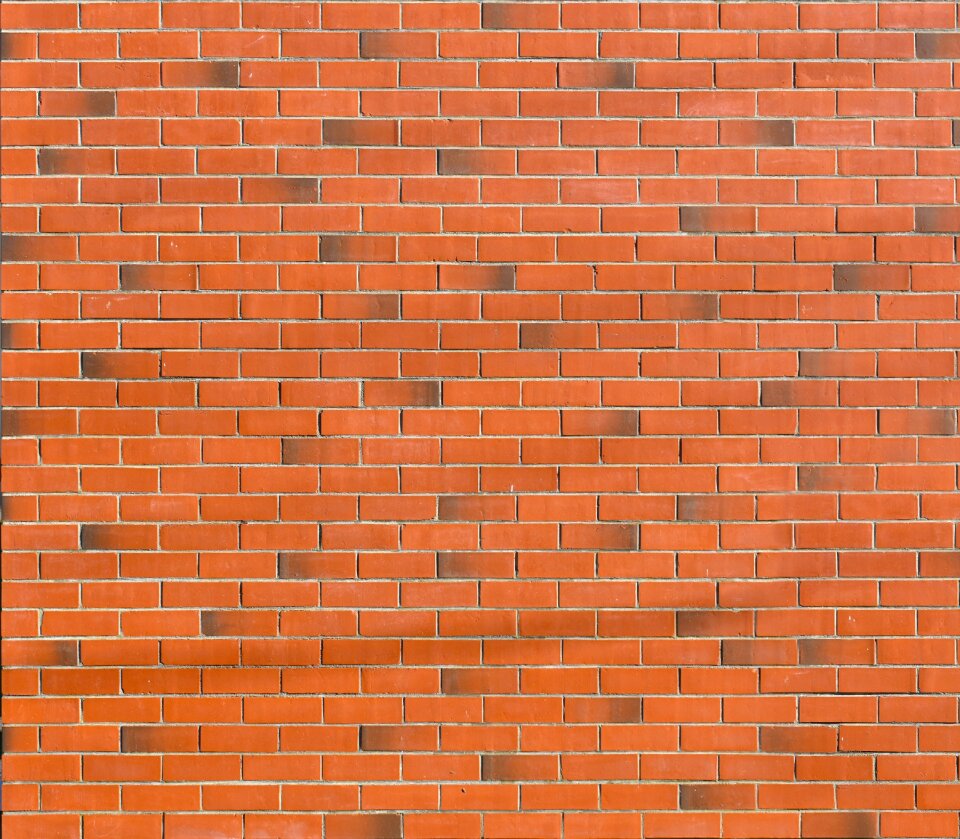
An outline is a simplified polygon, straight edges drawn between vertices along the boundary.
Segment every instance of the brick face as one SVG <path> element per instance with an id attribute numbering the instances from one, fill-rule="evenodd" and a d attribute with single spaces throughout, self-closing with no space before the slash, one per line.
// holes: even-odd
<path id="1" fill-rule="evenodd" d="M 2 329 L 3 831 L 12 839 L 325 837 L 329 839 L 960 837 L 958 377 L 958 5 L 953 2 L 727 2 L 142 0 L 138 3 L 2 0 L 0 7 Z"/>

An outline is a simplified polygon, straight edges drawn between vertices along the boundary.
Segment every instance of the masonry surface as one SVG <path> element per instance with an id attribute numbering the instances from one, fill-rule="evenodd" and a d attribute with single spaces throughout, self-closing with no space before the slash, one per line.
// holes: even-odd
<path id="1" fill-rule="evenodd" d="M 960 837 L 958 378 L 960 33 L 955 2 L 232 2 L 1 2 L 0 14 L 2 264 L 3 830 L 6 839 L 627 839 Z"/>

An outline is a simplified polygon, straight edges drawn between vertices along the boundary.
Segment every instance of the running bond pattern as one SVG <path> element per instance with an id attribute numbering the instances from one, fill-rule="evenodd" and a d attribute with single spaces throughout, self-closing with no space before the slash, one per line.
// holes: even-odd
<path id="1" fill-rule="evenodd" d="M 954 2 L 77 2 L 2 1 L 2 64 L 4 835 L 12 839 L 607 837 L 957 837 L 960 793 L 957 423 L 960 41 Z"/>

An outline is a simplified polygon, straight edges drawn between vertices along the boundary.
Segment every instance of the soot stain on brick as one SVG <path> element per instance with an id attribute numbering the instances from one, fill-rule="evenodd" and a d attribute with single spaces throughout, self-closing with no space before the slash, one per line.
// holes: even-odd
<path id="1" fill-rule="evenodd" d="M 312 204 L 319 202 L 321 198 L 321 186 L 320 179 L 315 177 L 281 176 L 264 176 L 266 177 L 243 178 L 241 185 L 243 201 L 252 201 L 253 203 Z"/>
<path id="2" fill-rule="evenodd" d="M 643 718 L 642 705 L 642 697 L 606 697 L 602 698 L 598 716 L 602 717 L 602 721 L 613 724 L 628 723 L 641 723 Z"/>
<path id="3" fill-rule="evenodd" d="M 81 374 L 82 378 L 101 379 L 116 378 L 116 359 L 113 354 L 86 351 L 81 353 Z"/>
<path id="4" fill-rule="evenodd" d="M 635 76 L 633 63 L 624 61 L 601 61 L 597 62 L 579 62 L 571 64 L 563 63 L 560 67 L 560 84 L 563 88 L 600 90 L 605 89 L 629 89 L 634 87 Z"/>
<path id="5" fill-rule="evenodd" d="M 700 521 L 709 518 L 712 511 L 709 499 L 703 496 L 687 495 L 682 495 L 677 497 L 677 517 L 678 521 Z"/>
<path id="6" fill-rule="evenodd" d="M 402 839 L 402 816 L 398 813 L 380 813 L 376 814 L 361 814 L 364 826 L 360 829 L 368 831 L 362 835 L 363 839 L 375 839 Z M 357 839 L 361 839 L 361 835 L 357 834 Z"/>
<path id="7" fill-rule="evenodd" d="M 485 2 L 481 4 L 481 26 L 485 29 L 508 29 L 515 28 L 515 20 L 514 11 L 511 4 L 499 4 L 495 2 Z"/>
<path id="8" fill-rule="evenodd" d="M 309 556 L 305 557 L 301 554 L 286 552 L 279 552 L 278 557 L 278 566 L 277 575 L 279 579 L 313 579 L 312 575 L 307 572 L 307 568 L 306 561 L 309 561 Z"/>
<path id="9" fill-rule="evenodd" d="M 281 442 L 281 463 L 285 465 L 308 465 L 319 463 L 319 457 L 317 445 L 321 440 L 313 438 L 284 437 Z"/>
<path id="10" fill-rule="evenodd" d="M 399 142 L 399 124 L 397 120 L 369 118 L 324 118 L 321 125 L 323 145 L 340 146 L 396 146 Z"/>
<path id="11" fill-rule="evenodd" d="M 786 147 L 795 146 L 795 126 L 792 120 L 771 119 L 758 121 L 758 133 L 763 145 L 769 146 Z"/>
<path id="12" fill-rule="evenodd" d="M 368 298 L 371 308 L 369 315 L 370 319 L 387 320 L 400 318 L 401 298 L 399 294 L 386 293 L 372 294 Z"/>
<path id="13" fill-rule="evenodd" d="M 951 436 L 956 434 L 958 426 L 956 409 L 948 408 L 942 408 L 940 409 L 930 409 L 928 416 L 930 418 L 926 427 L 924 430 L 931 435 L 940 436 Z"/>
<path id="14" fill-rule="evenodd" d="M 438 152 L 438 174 L 445 175 L 461 175 L 482 174 L 483 170 L 482 157 L 474 149 L 440 148 Z"/>
<path id="15" fill-rule="evenodd" d="M 79 641 L 59 640 L 54 643 L 51 657 L 58 666 L 68 667 L 75 666 L 79 666 L 80 661 L 79 652 Z"/>
<path id="16" fill-rule="evenodd" d="M 554 324 L 546 323 L 520 323 L 520 349 L 548 349 L 555 348 L 557 343 L 556 334 L 557 330 Z"/>
<path id="17" fill-rule="evenodd" d="M 81 102 L 78 110 L 82 112 L 81 115 L 95 117 L 116 116 L 116 93 L 112 91 L 83 91 Z"/>
<path id="18" fill-rule="evenodd" d="M 226 634 L 226 626 L 222 615 L 216 611 L 205 610 L 201 612 L 201 634 L 205 636 L 220 636 Z"/>
<path id="19" fill-rule="evenodd" d="M 680 231 L 692 233 L 747 233 L 752 232 L 756 229 L 755 212 L 751 207 L 731 206 L 689 205 L 680 207 Z"/>
<path id="20" fill-rule="evenodd" d="M 679 805 L 681 810 L 706 810 L 713 809 L 712 804 L 714 803 L 713 786 L 705 784 L 680 784 L 679 791 Z"/>
<path id="21" fill-rule="evenodd" d="M 0 429 L 4 438 L 24 436 L 30 436 L 25 434 L 26 428 L 23 422 L 23 416 L 20 410 L 7 408 L 0 410 Z"/>
<path id="22" fill-rule="evenodd" d="M 385 730 L 393 727 L 387 726 L 364 724 L 360 726 L 359 737 L 359 749 L 362 751 L 374 752 L 379 751 L 390 751 L 395 750 L 395 742 L 387 742 L 396 738 L 391 738 L 392 732 Z"/>
<path id="23" fill-rule="evenodd" d="M 462 682 L 462 675 L 460 669 L 446 667 L 441 670 L 441 693 L 447 695 L 463 695 L 473 692 L 466 689 Z"/>
<path id="24" fill-rule="evenodd" d="M 960 58 L 960 36 L 953 32 L 948 33 L 916 32 L 915 40 L 916 57 L 920 59 L 937 59 Z"/>
<path id="25" fill-rule="evenodd" d="M 147 753 L 157 751 L 153 741 L 156 726 L 121 725 L 120 734 L 121 753 Z"/>
<path id="26" fill-rule="evenodd" d="M 133 264 L 122 264 L 120 267 L 120 286 L 122 290 L 131 291 L 147 290 L 153 288 L 149 282 L 149 266 Z"/>
<path id="27" fill-rule="evenodd" d="M 915 228 L 918 233 L 955 233 L 960 232 L 960 209 L 955 206 L 915 206 Z"/>
<path id="28" fill-rule="evenodd" d="M 436 748 L 436 737 L 429 726 L 419 725 L 392 725 L 364 724 L 360 726 L 359 747 L 361 751 L 380 752 L 411 751 L 419 751 Z"/>
<path id="29" fill-rule="evenodd" d="M 486 287 L 490 290 L 498 290 L 503 291 L 516 289 L 516 264 L 500 264 L 502 265 L 488 266 L 487 273 L 490 276 Z"/>
<path id="30" fill-rule="evenodd" d="M 571 412 L 565 409 L 561 415 L 561 423 L 563 434 L 569 436 L 614 436 L 618 437 L 635 436 L 639 433 L 639 409 L 610 409 Z"/>
<path id="31" fill-rule="evenodd" d="M 109 549 L 109 541 L 106 537 L 103 529 L 96 525 L 88 524 L 82 524 L 80 531 L 80 548 L 86 550 Z"/>
<path id="32" fill-rule="evenodd" d="M 476 265 L 441 265 L 439 271 L 439 288 L 454 290 L 474 290 L 511 291 L 516 289 L 516 263 L 504 263 L 502 264 Z"/>
<path id="33" fill-rule="evenodd" d="M 718 609 L 706 610 L 681 610 L 676 612 L 676 628 L 678 637 L 724 637 L 749 635 L 752 630 L 752 615 L 748 612 Z"/>
<path id="34" fill-rule="evenodd" d="M 63 150 L 56 148 L 41 148 L 38 153 L 38 170 L 39 174 L 60 174 L 69 169 L 68 161 L 69 157 Z"/>
<path id="35" fill-rule="evenodd" d="M 438 519 L 442 521 L 456 521 L 461 520 L 465 504 L 470 502 L 461 496 L 441 496 L 438 500 Z"/>
<path id="36" fill-rule="evenodd" d="M 402 37 L 398 38 L 396 33 L 392 31 L 376 31 L 370 30 L 360 32 L 360 39 L 359 50 L 361 58 L 383 59 L 398 58 L 408 58 L 409 47 Z"/>
<path id="37" fill-rule="evenodd" d="M 205 63 L 204 70 L 205 82 L 208 87 L 225 88 L 238 88 L 240 84 L 240 61 L 220 60 Z"/>
<path id="38" fill-rule="evenodd" d="M 440 551 L 437 555 L 437 576 L 441 578 L 456 579 L 470 579 L 482 576 L 481 567 L 476 554 L 467 552 L 447 551 Z"/>
<path id="39" fill-rule="evenodd" d="M 284 177 L 277 180 L 283 199 L 283 204 L 298 203 L 317 203 L 321 199 L 320 188 L 320 179 L 308 177 Z"/>
<path id="40" fill-rule="evenodd" d="M 26 262 L 35 261 L 42 255 L 42 243 L 34 236 L 18 234 L 0 234 L 0 259 L 4 262 Z"/>

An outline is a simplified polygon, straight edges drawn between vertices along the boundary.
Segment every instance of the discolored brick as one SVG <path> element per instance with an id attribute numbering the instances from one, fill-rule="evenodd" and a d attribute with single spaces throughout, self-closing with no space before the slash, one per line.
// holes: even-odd
<path id="1" fill-rule="evenodd" d="M 363 118 L 354 119 L 348 118 L 324 118 L 322 122 L 322 135 L 324 144 L 334 146 L 396 146 L 399 142 L 399 123 L 395 120 Z"/>
<path id="2" fill-rule="evenodd" d="M 909 289 L 910 281 L 909 265 L 844 264 L 834 266 L 833 278 L 834 282 L 834 289 L 838 291 L 905 291 Z"/>
<path id="3" fill-rule="evenodd" d="M 695 233 L 714 233 L 753 232 L 756 228 L 756 211 L 751 207 L 680 206 L 680 231 Z"/>

